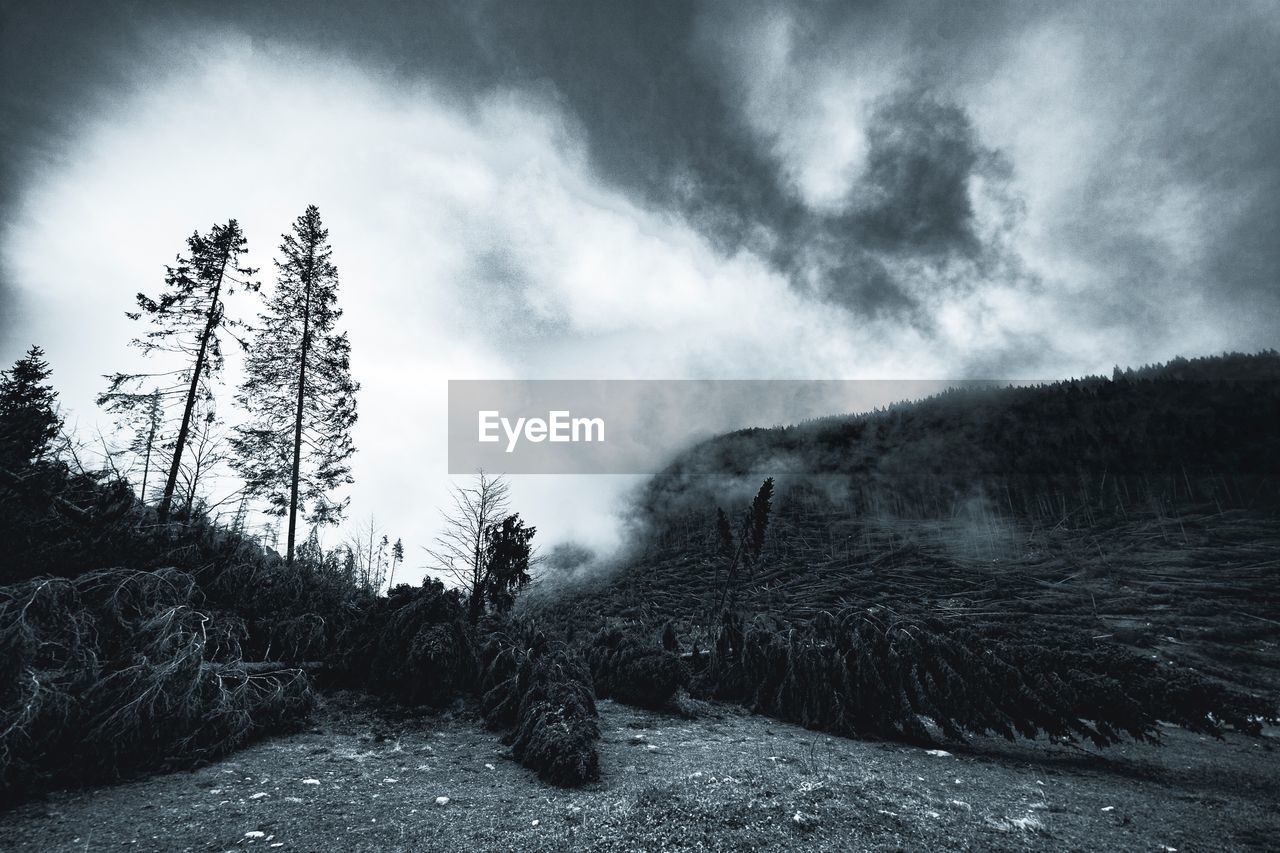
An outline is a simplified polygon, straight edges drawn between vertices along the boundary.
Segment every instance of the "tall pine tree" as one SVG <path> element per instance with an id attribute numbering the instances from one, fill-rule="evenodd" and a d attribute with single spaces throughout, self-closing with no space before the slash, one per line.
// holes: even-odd
<path id="1" fill-rule="evenodd" d="M 215 224 L 207 234 L 194 233 L 187 239 L 188 254 L 178 256 L 175 266 L 166 267 L 165 290 L 156 300 L 141 293 L 136 296 L 139 311 L 127 313 L 132 320 L 149 319 L 154 329 L 131 343 L 148 356 L 161 352 L 177 359 L 180 365 L 176 370 L 151 374 L 116 374 L 107 376 L 109 389 L 98 397 L 98 405 L 125 417 L 134 417 L 156 405 L 157 396 L 168 417 L 178 422 L 171 449 L 168 472 L 158 509 L 161 519 L 169 516 L 198 402 L 213 404 L 213 383 L 222 370 L 224 360 L 221 332 L 238 324 L 227 317 L 224 300 L 238 285 L 257 290 L 251 278 L 257 271 L 243 264 L 241 258 L 247 250 L 247 241 L 237 221 L 231 218 L 224 226 Z M 140 390 L 143 383 L 157 379 L 169 383 L 145 392 Z"/>
<path id="2" fill-rule="evenodd" d="M 8 467 L 21 467 L 38 460 L 45 455 L 61 427 L 62 421 L 56 410 L 56 392 L 46 382 L 51 372 L 40 347 L 32 346 L 24 357 L 16 361 L 11 369 L 0 372 L 0 465 Z"/>
<path id="3" fill-rule="evenodd" d="M 356 420 L 355 394 L 360 386 L 350 377 L 350 346 L 346 334 L 335 329 L 342 312 L 337 306 L 338 274 L 318 209 L 312 204 L 296 221 L 281 243 L 276 289 L 266 300 L 247 359 L 245 380 L 236 399 L 250 415 L 233 440 L 237 466 L 251 494 L 268 502 L 270 514 L 288 517 L 286 561 L 293 563 L 298 517 L 301 513 L 311 524 L 335 523 L 341 518 L 347 502 L 333 503 L 327 494 L 340 484 L 352 482 L 348 461 L 354 450 L 349 431 Z"/>

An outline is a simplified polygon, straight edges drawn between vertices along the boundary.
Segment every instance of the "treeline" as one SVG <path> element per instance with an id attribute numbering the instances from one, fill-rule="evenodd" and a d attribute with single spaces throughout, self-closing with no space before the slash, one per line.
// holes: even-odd
<path id="1" fill-rule="evenodd" d="M 638 506 L 643 518 L 659 532 L 692 512 L 704 516 L 708 505 L 743 496 L 765 475 L 777 476 L 783 497 L 796 490 L 825 497 L 827 506 L 857 516 L 887 514 L 910 517 L 950 516 L 958 503 L 979 496 L 1009 515 L 1040 519 L 1062 513 L 1064 503 L 1109 512 L 1155 500 L 1198 503 L 1226 507 L 1274 505 L 1280 498 L 1280 437 L 1273 425 L 1280 421 L 1280 353 L 1268 351 L 1172 362 L 1113 374 L 1036 386 L 957 388 L 927 399 L 855 416 L 838 416 L 787 427 L 738 431 L 707 441 L 682 455 L 650 483 Z"/>

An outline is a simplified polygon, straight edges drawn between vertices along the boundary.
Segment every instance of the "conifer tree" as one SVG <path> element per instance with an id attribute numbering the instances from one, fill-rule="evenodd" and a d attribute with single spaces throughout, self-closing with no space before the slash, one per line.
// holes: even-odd
<path id="1" fill-rule="evenodd" d="M 772 505 L 773 489 L 773 477 L 764 481 L 753 500 L 751 506 L 743 512 L 738 540 L 735 544 L 728 517 L 721 508 L 717 508 L 717 534 L 719 553 L 727 563 L 724 582 L 719 593 L 716 612 L 734 606 L 737 590 L 735 585 L 743 571 L 749 578 L 753 573 L 762 553 Z"/>
<path id="2" fill-rule="evenodd" d="M 388 591 L 394 586 L 395 571 L 398 565 L 402 563 L 404 559 L 404 551 L 401 538 L 397 538 L 392 547 L 390 575 L 388 581 Z"/>
<path id="3" fill-rule="evenodd" d="M 516 594 L 531 582 L 530 568 L 532 553 L 531 541 L 536 533 L 536 528 L 525 524 L 518 514 L 511 514 L 501 521 L 490 525 L 486 538 L 487 542 L 485 558 L 487 574 L 483 588 L 483 598 L 473 595 L 469 604 L 471 622 L 476 622 L 484 602 L 488 603 L 496 612 L 505 613 L 514 605 Z"/>
<path id="4" fill-rule="evenodd" d="M 0 466 L 22 466 L 38 460 L 48 452 L 51 443 L 61 429 L 62 421 L 56 410 L 56 393 L 46 381 L 51 373 L 41 347 L 33 346 L 8 370 L 0 372 Z"/>
<path id="5" fill-rule="evenodd" d="M 349 433 L 356 420 L 355 394 L 360 386 L 350 377 L 350 346 L 346 333 L 336 331 L 342 313 L 337 304 L 338 274 L 318 209 L 313 204 L 296 220 L 290 232 L 284 235 L 277 264 L 277 282 L 260 316 L 246 365 L 246 375 L 236 400 L 250 415 L 233 440 L 237 466 L 251 495 L 267 500 L 269 513 L 288 517 L 286 561 L 293 563 L 298 516 L 302 515 L 313 524 L 337 523 L 347 504 L 331 502 L 327 494 L 339 485 L 352 482 L 348 460 L 355 450 Z"/>
<path id="6" fill-rule="evenodd" d="M 161 519 L 169 516 L 197 403 L 213 404 L 213 384 L 225 364 L 221 333 L 239 324 L 226 316 L 225 299 L 237 285 L 257 290 L 251 278 L 257 271 L 243 264 L 241 258 L 247 250 L 247 241 L 237 221 L 231 218 L 225 225 L 214 224 L 207 234 L 194 233 L 187 239 L 188 254 L 177 256 L 176 265 L 166 267 L 165 291 L 156 299 L 137 293 L 138 312 L 126 312 L 132 320 L 149 319 L 154 329 L 131 342 L 147 356 L 159 353 L 176 357 L 182 365 L 177 370 L 148 374 L 119 373 L 107 376 L 108 388 L 96 401 L 107 410 L 128 417 L 150 409 L 158 397 L 162 408 L 178 422 L 167 477 L 158 508 Z M 158 378 L 171 383 L 143 393 L 139 388 L 144 382 Z"/>

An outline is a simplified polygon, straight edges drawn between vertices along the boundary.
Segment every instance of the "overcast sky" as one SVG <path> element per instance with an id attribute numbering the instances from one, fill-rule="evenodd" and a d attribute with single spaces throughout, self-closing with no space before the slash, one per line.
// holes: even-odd
<path id="1" fill-rule="evenodd" d="M 154 293 L 188 233 L 234 216 L 247 228 L 252 262 L 268 270 L 281 233 L 307 204 L 317 203 L 330 229 L 361 392 L 352 517 L 373 515 L 415 555 L 430 536 L 445 486 L 445 380 L 452 378 L 1052 378 L 1173 357 L 1280 346 L 1280 7 L 1274 2 L 625 2 L 120 2 L 0 3 L 0 360 L 8 364 L 33 341 L 46 348 L 65 407 L 84 433 L 109 425 L 92 406 L 104 373 L 137 365 L 125 342 L 137 331 L 123 315 L 138 290 Z M 514 493 L 546 544 L 569 536 L 607 547 L 618 480 L 524 478 Z M 230 309 L 250 317 L 258 307 L 246 300 Z"/>

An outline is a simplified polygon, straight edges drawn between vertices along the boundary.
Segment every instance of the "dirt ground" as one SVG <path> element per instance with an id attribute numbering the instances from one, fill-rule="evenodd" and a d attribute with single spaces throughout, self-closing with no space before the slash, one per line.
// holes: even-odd
<path id="1" fill-rule="evenodd" d="M 579 790 L 557 790 L 513 762 L 497 737 L 464 710 L 432 716 L 399 716 L 348 701 L 328 700 L 310 731 L 260 742 L 212 766 L 100 788 L 58 793 L 0 814 L 0 847 L 21 851 L 226 851 L 645 850 L 1064 850 L 1211 851 L 1276 848 L 1280 841 L 1280 759 L 1275 730 L 1261 740 L 1231 735 L 1224 742 L 1169 728 L 1163 746 L 1130 744 L 1105 751 L 983 741 L 942 753 L 894 744 L 851 741 L 714 706 L 710 715 L 694 721 L 601 702 L 603 781 Z"/>

